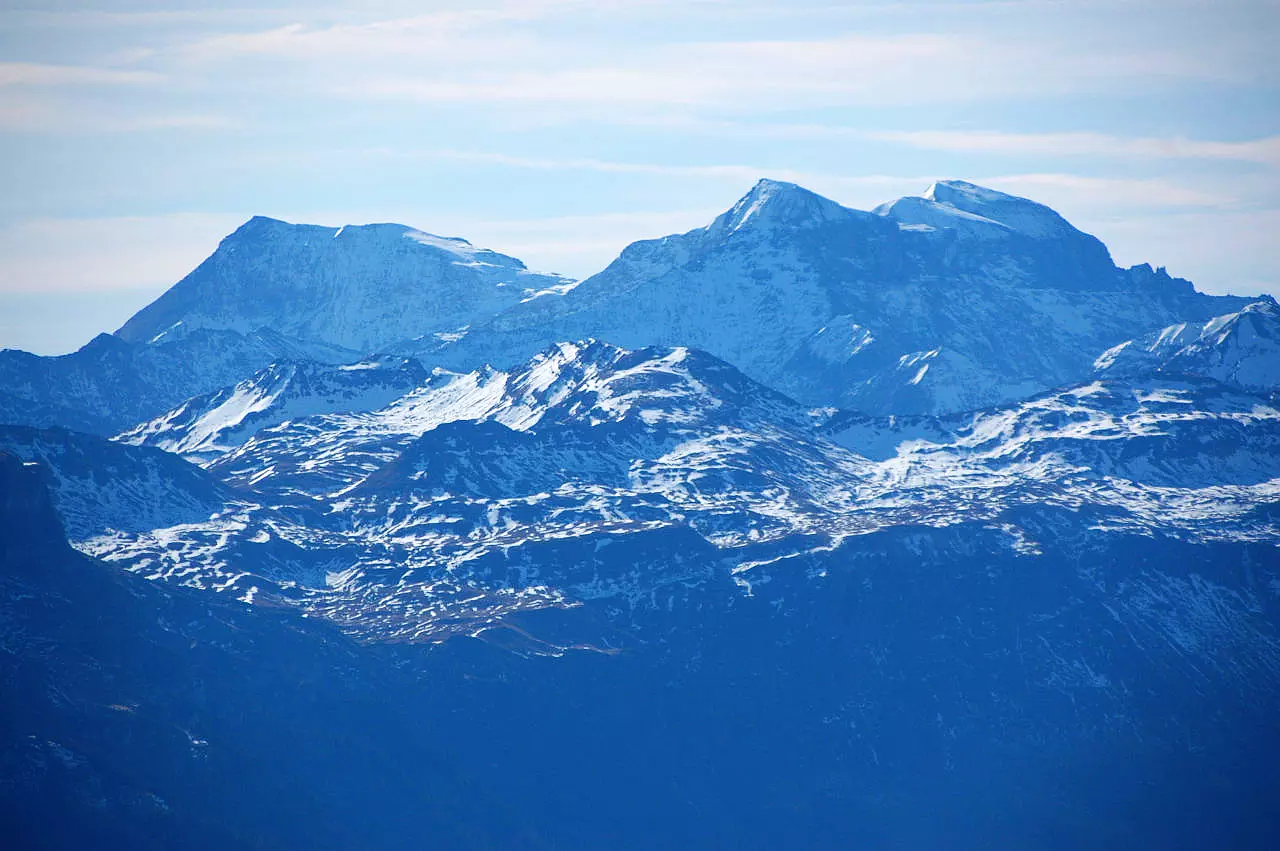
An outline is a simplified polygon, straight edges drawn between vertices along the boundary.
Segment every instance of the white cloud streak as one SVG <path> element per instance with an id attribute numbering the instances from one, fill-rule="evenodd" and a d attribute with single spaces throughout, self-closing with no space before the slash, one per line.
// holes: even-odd
<path id="1" fill-rule="evenodd" d="M 9 89 L 0 89 L 0 131 L 18 134 L 63 134 L 80 136 L 160 131 L 201 131 L 224 130 L 236 127 L 237 123 L 228 116 L 211 113 L 195 113 L 140 111 L 118 107 L 113 109 L 96 103 L 85 104 L 62 98 L 35 97 L 26 89 L 17 87 Z"/>
<path id="2" fill-rule="evenodd" d="M 0 62 L 0 86 L 30 86 L 127 85 L 150 84 L 164 80 L 163 76 L 155 72 L 147 71 L 23 62 Z"/>
<path id="3" fill-rule="evenodd" d="M 1028 197 L 1064 211 L 1085 206 L 1093 210 L 1135 210 L 1159 211 L 1163 209 L 1210 208 L 1230 207 L 1237 202 L 1235 198 L 1158 179 L 1116 178 L 1057 173 L 1031 173 L 993 176 L 976 181 L 994 188 Z"/>
<path id="4" fill-rule="evenodd" d="M 769 138 L 814 140 L 841 139 L 887 142 L 924 150 L 962 153 L 1015 155 L 1020 156 L 1160 159 L 1195 159 L 1243 162 L 1280 166 L 1280 136 L 1231 141 L 1195 139 L 1180 136 L 1160 137 L 1127 136 L 1092 132 L 1023 133 L 994 130 L 936 129 L 900 131 L 885 131 L 838 125 L 729 122 L 664 117 L 651 122 L 641 118 L 634 123 L 670 126 L 675 131 Z"/>
<path id="5" fill-rule="evenodd" d="M 215 248 L 219 238 L 234 229 L 244 218 L 219 214 L 179 213 L 154 216 L 130 216 L 80 219 L 31 219 L 0 229 L 0 257 L 4 258 L 0 292 L 14 293 L 92 292 L 145 287 L 175 283 Z"/>
<path id="6" fill-rule="evenodd" d="M 1242 141 L 1193 140 L 1181 137 L 1128 137 L 1086 132 L 1054 133 L 1012 133 L 993 131 L 926 131 L 880 132 L 853 131 L 850 135 L 878 141 L 895 142 L 922 149 L 954 152 L 1073 157 L 1117 157 L 1228 160 L 1280 166 L 1280 136 Z"/>
<path id="7" fill-rule="evenodd" d="M 825 39 L 669 44 L 645 50 L 623 50 L 615 62 L 592 61 L 589 57 L 557 67 L 531 70 L 526 63 L 510 64 L 477 43 L 473 48 L 487 57 L 485 66 L 420 67 L 377 63 L 365 73 L 353 74 L 334 86 L 333 92 L 355 99 L 399 99 L 428 103 L 551 103 L 603 105 L 712 107 L 734 113 L 840 105 L 891 105 L 1017 98 L 1035 95 L 1104 91 L 1121 79 L 1145 88 L 1210 74 L 1179 56 L 1159 52 L 1137 53 L 1123 57 L 1081 55 L 1074 51 L 1030 47 L 966 35 L 898 34 L 874 35 L 847 34 Z M 519 43 L 511 44 L 507 59 L 520 57 Z M 468 52 L 451 40 L 451 55 Z"/>
<path id="8" fill-rule="evenodd" d="M 1238 71 L 1176 46 L 1138 42 L 1123 46 L 1052 35 L 1031 41 L 973 25 L 947 32 L 849 30 L 818 38 L 715 37 L 725 26 L 700 27 L 703 40 L 634 39 L 624 29 L 629 18 L 603 23 L 599 6 L 572 0 L 544 1 L 447 10 L 377 21 L 320 26 L 298 22 L 265 29 L 216 34 L 158 52 L 172 62 L 205 65 L 254 59 L 294 66 L 318 92 L 365 100 L 393 99 L 427 103 L 540 103 L 649 106 L 709 106 L 735 112 L 828 105 L 934 103 L 1114 90 L 1120 80 L 1130 88 L 1161 89 L 1189 79 L 1234 79 Z M 678 29 L 683 7 L 664 2 L 611 4 L 623 12 L 664 7 Z M 590 39 L 574 28 L 592 22 Z"/>
<path id="9" fill-rule="evenodd" d="M 711 164 L 699 165 L 644 163 L 583 158 L 536 158 L 484 152 L 431 149 L 404 151 L 385 149 L 366 152 L 396 158 L 448 161 L 547 171 L 581 171 L 622 174 L 643 174 L 675 178 L 695 178 L 737 182 L 743 190 L 762 177 L 794 182 L 856 206 L 870 207 L 898 193 L 922 192 L 933 180 L 962 175 L 904 176 L 877 174 L 863 175 L 808 171 L 743 164 Z M 1200 208 L 1227 207 L 1237 202 L 1236 197 L 1158 179 L 1101 177 L 1064 173 L 1024 173 L 968 177 L 976 182 L 1039 200 L 1052 196 L 1047 203 L 1061 202 L 1069 206 L 1085 203 L 1099 209 L 1110 206 L 1123 209 Z"/>

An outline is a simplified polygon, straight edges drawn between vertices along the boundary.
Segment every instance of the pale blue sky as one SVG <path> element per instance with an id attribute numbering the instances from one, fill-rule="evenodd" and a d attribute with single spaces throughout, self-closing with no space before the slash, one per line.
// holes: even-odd
<path id="1" fill-rule="evenodd" d="M 961 177 L 1041 200 L 1104 240 L 1121 264 L 1152 261 L 1212 292 L 1280 293 L 1276 253 L 1280 223 L 1280 6 L 1271 0 L 1186 0 L 975 2 L 718 2 L 711 0 L 496 0 L 332 5 L 287 2 L 228 9 L 205 3 L 43 1 L 0 9 L 0 345 L 60 354 L 117 325 L 209 254 L 220 238 L 253 213 L 330 225 L 393 220 L 514 254 L 535 268 L 583 277 L 603 267 L 627 242 L 702 225 L 764 176 L 792 180 L 857 208 L 923 190 L 936 178 Z"/>

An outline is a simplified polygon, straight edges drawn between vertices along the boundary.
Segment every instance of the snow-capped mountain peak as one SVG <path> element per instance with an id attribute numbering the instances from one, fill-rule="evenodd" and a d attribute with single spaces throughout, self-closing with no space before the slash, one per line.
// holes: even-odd
<path id="1" fill-rule="evenodd" d="M 705 228 L 631 244 L 610 266 L 569 292 L 511 308 L 452 342 L 407 351 L 463 373 L 482 363 L 512 369 L 554 341 L 599 338 L 629 349 L 682 346 L 703 350 L 736 366 L 748 376 L 805 404 L 901 414 L 973 409 L 1088 378 L 1097 353 L 1142 331 L 1185 319 L 1202 320 L 1243 306 L 1244 299 L 1206 296 L 1154 269 L 1118 270 L 1104 245 L 1041 204 L 962 181 L 939 181 L 923 196 L 899 199 L 870 213 L 849 209 L 793 184 L 765 179 Z"/>
<path id="2" fill-rule="evenodd" d="M 1094 363 L 1094 369 L 1103 374 L 1131 375 L 1155 372 L 1203 376 L 1254 392 L 1273 393 L 1280 389 L 1280 307 L 1268 297 L 1251 303 L 1238 311 L 1217 316 L 1205 322 L 1180 322 L 1139 338 L 1125 341 L 1107 350 Z"/>
<path id="3" fill-rule="evenodd" d="M 662 423 L 684 427 L 729 414 L 757 421 L 769 418 L 794 424 L 808 421 L 795 403 L 750 380 L 729 365 L 701 351 L 680 347 L 653 347 L 631 351 L 598 341 L 557 344 L 510 373 L 506 385 L 507 400 L 495 414 L 496 419 L 514 429 L 534 428 L 544 422 L 596 424 L 636 419 L 650 425 Z"/>
<path id="4" fill-rule="evenodd" d="M 181 322 L 189 328 L 223 330 L 247 333 L 266 326 L 289 338 L 335 345 L 361 352 L 380 351 L 402 341 L 433 334 L 448 334 L 545 290 L 564 287 L 569 281 L 559 276 L 530 272 L 520 260 L 473 246 L 464 239 L 441 237 L 394 223 L 335 227 L 293 224 L 256 215 L 221 242 L 216 251 L 194 271 L 126 323 L 116 334 L 125 340 L 146 343 Z"/>
<path id="5" fill-rule="evenodd" d="M 712 233 L 733 233 L 749 225 L 756 228 L 806 228 L 844 219 L 856 213 L 833 201 L 792 183 L 763 178 L 728 211 L 717 218 L 707 230 Z"/>
<path id="6" fill-rule="evenodd" d="M 339 366 L 305 361 L 274 363 L 234 386 L 191 398 L 167 413 L 133 428 L 115 438 L 122 443 L 151 446 L 193 458 L 210 458 L 239 445 L 261 429 L 294 418 L 346 411 L 365 411 L 385 406 L 425 382 L 428 373 L 414 360 L 391 356 L 381 356 Z"/>
<path id="7" fill-rule="evenodd" d="M 422 231 L 400 223 L 386 222 L 357 225 L 349 224 L 338 227 L 294 223 L 256 214 L 221 241 L 218 250 L 233 254 L 259 253 L 265 245 L 273 243 L 298 243 L 309 246 L 313 241 L 335 240 L 347 248 L 369 249 L 395 247 L 396 243 L 407 240 L 450 256 L 454 261 L 469 262 L 479 261 L 489 265 L 525 271 L 526 265 L 516 258 L 474 246 L 464 238 L 443 236 Z"/>
<path id="8" fill-rule="evenodd" d="M 922 196 L 909 196 L 882 205 L 875 210 L 878 214 L 895 219 L 910 228 L 953 229 L 963 234 L 990 237 L 1013 234 L 1039 239 L 1084 236 L 1053 209 L 1036 202 L 961 180 L 944 180 L 933 183 Z"/>

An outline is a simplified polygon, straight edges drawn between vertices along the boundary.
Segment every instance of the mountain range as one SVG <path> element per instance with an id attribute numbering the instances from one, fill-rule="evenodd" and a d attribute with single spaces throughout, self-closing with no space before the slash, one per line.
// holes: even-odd
<path id="1" fill-rule="evenodd" d="M 1200 295 L 1191 284 L 1145 265 L 1119 270 L 1102 244 L 1039 204 L 957 181 L 936 183 L 923 197 L 901 199 L 870 212 L 851 210 L 791 184 L 765 180 L 706 228 L 631 245 L 604 271 L 582 282 L 529 272 L 518 260 L 396 224 L 322 229 L 255 217 L 227 238 L 207 261 L 118 330 L 68 356 L 38 359 L 13 351 L 0 352 L 0 414 L 5 421 L 36 426 L 65 425 L 109 436 L 199 394 L 216 391 L 271 363 L 300 358 L 338 364 L 370 354 L 404 354 L 447 369 L 512 368 L 553 343 L 599 337 L 626 348 L 683 345 L 703 349 L 803 403 L 883 414 L 952 412 L 1005 402 L 1086 377 L 1096 356 L 1136 334 L 1187 321 L 1201 322 L 1246 307 L 1247 298 Z"/>
<path id="2" fill-rule="evenodd" d="M 794 185 L 764 180 L 705 228 L 631 245 L 605 270 L 581 282 L 530 271 L 517 259 L 394 224 L 322 229 L 256 217 L 225 239 L 207 261 L 122 327 L 61 358 L 0 351 L 0 541 L 6 718 L 0 743 L 0 810 L 11 833 L 30 846 L 240 847 L 905 848 L 1271 848 L 1279 839 L 1280 639 L 1280 309 L 1270 297 L 1211 296 L 1151 265 L 1117 268 L 1104 245 L 1040 204 L 955 180 L 868 211 L 851 210 Z"/>

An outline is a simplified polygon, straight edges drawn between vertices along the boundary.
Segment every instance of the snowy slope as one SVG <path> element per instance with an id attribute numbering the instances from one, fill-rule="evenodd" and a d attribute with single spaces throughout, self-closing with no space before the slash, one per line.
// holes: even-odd
<path id="1" fill-rule="evenodd" d="M 324 413 L 375 410 L 392 402 L 425 381 L 428 373 L 414 361 L 388 355 L 337 366 L 304 361 L 275 363 L 232 387 L 191 399 L 159 417 L 139 425 L 115 438 L 122 443 L 151 446 L 195 459 L 214 456 L 243 443 L 258 430 L 291 419 Z"/>
<path id="2" fill-rule="evenodd" d="M 1010 487 L 1041 491 L 1045 500 L 1077 505 L 1116 487 L 1115 498 L 1122 501 L 1125 487 L 1162 493 L 1170 504 L 1194 495 L 1188 506 L 1231 514 L 1255 494 L 1261 504 L 1280 481 L 1280 409 L 1263 399 L 1202 379 L 1147 378 L 1093 382 L 1049 393 L 1006 407 L 960 415 L 890 421 L 846 414 L 835 417 L 823 427 L 836 443 L 876 458 L 906 499 L 908 490 L 958 490 L 967 476 L 980 488 L 992 487 L 994 473 Z M 1163 518 L 1153 513 L 1139 521 L 1169 531 L 1182 524 L 1193 530 L 1195 521 L 1172 512 Z M 1200 533 L 1211 534 L 1208 524 Z"/>
<path id="3" fill-rule="evenodd" d="M 499 625 L 514 613 L 613 599 L 633 608 L 663 590 L 725 580 L 741 594 L 829 561 L 834 565 L 865 536 L 979 524 L 1026 558 L 1055 552 L 1074 535 L 1135 535 L 1199 546 L 1276 546 L 1280 536 L 1280 411 L 1263 399 L 1209 380 L 1152 377 L 1083 384 L 1004 407 L 943 418 L 887 418 L 805 409 L 703 353 L 682 349 L 621 350 L 601 343 L 562 343 L 510 373 L 440 374 L 380 411 L 307 417 L 270 427 L 209 463 L 209 471 L 245 490 L 241 502 L 207 521 L 83 541 L 85 550 L 151 576 L 296 604 L 369 637 L 433 640 Z M 268 506 L 302 499 L 314 507 L 279 511 Z"/>
<path id="4" fill-rule="evenodd" d="M 1245 300 L 1196 294 L 1190 284 L 1144 266 L 1125 271 L 1114 266 L 1104 246 L 1042 205 L 958 181 L 938 182 L 924 197 L 899 199 L 870 213 L 851 210 L 791 184 L 764 180 L 706 228 L 630 245 L 608 268 L 567 293 L 512 307 L 453 342 L 412 348 L 426 361 L 466 370 L 484 362 L 511 367 L 557 339 L 599 338 L 629 348 L 657 345 L 698 347 L 733 364 L 754 379 L 807 403 L 885 413 L 922 413 L 970 409 L 1011 400 L 1088 376 L 1094 354 L 1134 335 L 1185 318 L 1203 318 L 1244 305 Z"/>
<path id="5" fill-rule="evenodd" d="M 1280 389 L 1280 309 L 1272 299 L 1253 302 L 1237 312 L 1215 317 L 1207 322 L 1181 322 L 1140 338 L 1126 341 L 1108 350 L 1095 361 L 1095 369 L 1102 375 L 1129 375 L 1150 372 L 1203 376 L 1246 390 L 1273 393 Z"/>
<path id="6" fill-rule="evenodd" d="M 905 197 L 878 207 L 875 212 L 908 226 L 920 225 L 933 230 L 953 230 L 958 236 L 985 239 L 1012 239 L 1017 236 L 1033 239 L 1074 243 L 1081 260 L 1096 267 L 1098 277 L 1090 281 L 1086 276 L 1081 283 L 1106 283 L 1109 258 L 1104 246 L 1096 239 L 1080 232 L 1053 210 L 1033 201 L 999 192 L 964 181 L 949 180 L 935 183 L 921 197 Z"/>
<path id="7" fill-rule="evenodd" d="M 350 364 L 414 338 L 436 341 L 451 339 L 470 325 L 515 304 L 568 290 L 574 283 L 558 276 L 529 272 L 519 260 L 472 246 L 464 240 L 437 237 L 395 224 L 337 228 L 296 225 L 257 216 L 226 238 L 203 264 L 124 325 L 115 335 L 103 334 L 77 352 L 59 357 L 41 357 L 18 351 L 0 351 L 0 422 L 46 427 L 56 425 L 109 436 L 161 415 L 188 398 L 238 383 L 273 363 L 307 360 L 328 364 Z"/>
<path id="8" fill-rule="evenodd" d="M 244 333 L 268 326 L 289 337 L 318 341 L 362 352 L 377 352 L 401 340 L 452 332 L 548 289 L 562 288 L 573 283 L 561 277 L 530 272 L 517 259 L 475 247 L 463 239 L 437 237 L 401 225 L 381 224 L 335 228 L 293 224 L 256 216 L 223 240 L 216 251 L 194 271 L 126 323 L 116 334 L 127 341 L 148 342 L 172 332 L 175 327 L 228 330 Z"/>
<path id="9" fill-rule="evenodd" d="M 629 352 L 602 342 L 556 343 L 511 373 L 485 369 L 459 375 L 438 370 L 428 382 L 381 409 L 300 418 L 261 430 L 234 450 L 206 459 L 210 469 L 237 485 L 273 490 L 335 493 L 351 486 L 398 455 L 414 439 L 443 424 L 463 420 L 475 422 L 495 421 L 510 429 L 526 431 L 545 423 L 584 423 L 588 425 L 636 420 L 666 429 L 694 428 L 726 416 L 740 416 L 753 422 L 772 421 L 808 428 L 809 414 L 789 400 L 746 379 L 726 364 L 699 352 L 680 348 Z"/>
<path id="10" fill-rule="evenodd" d="M 149 344 L 130 343 L 109 334 L 102 334 L 72 354 L 47 358 L 15 350 L 0 350 L 0 422 L 44 427 L 58 426 L 109 436 L 157 415 L 188 398 L 236 382 L 273 362 L 300 359 L 315 359 L 334 364 L 359 360 L 358 352 L 288 339 L 267 328 L 245 335 L 230 331 L 195 331 Z"/>
<path id="11" fill-rule="evenodd" d="M 115 531 L 133 533 L 190 522 L 205 521 L 235 498 L 228 487 L 196 467 L 171 454 L 150 448 L 125 446 L 101 438 L 57 428 L 43 430 L 17 426 L 0 426 L 0 450 L 41 466 L 47 475 L 54 503 L 70 540 L 77 541 Z"/>

